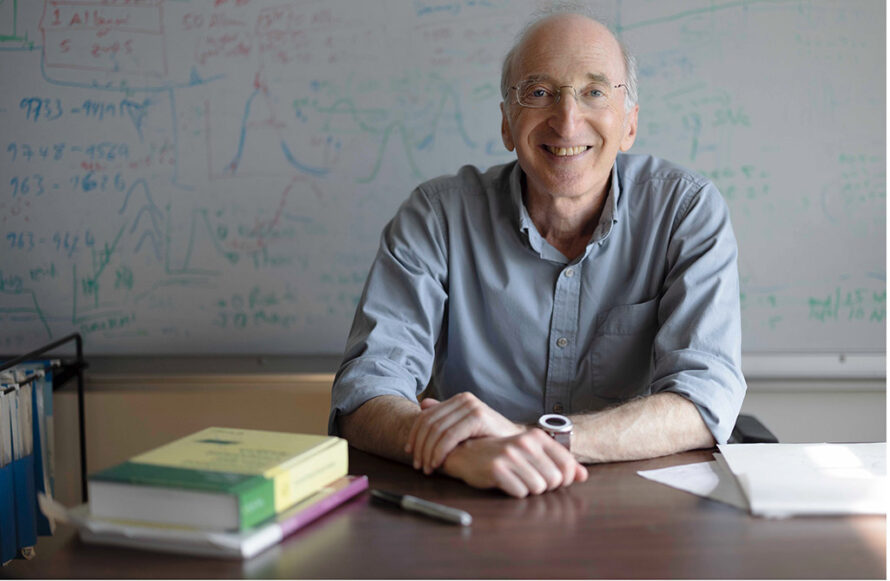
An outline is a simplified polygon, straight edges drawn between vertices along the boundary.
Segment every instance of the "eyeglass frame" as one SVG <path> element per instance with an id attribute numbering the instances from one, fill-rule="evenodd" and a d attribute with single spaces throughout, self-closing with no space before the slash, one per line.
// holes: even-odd
<path id="1" fill-rule="evenodd" d="M 510 87 L 510 89 L 515 91 L 516 103 L 523 107 L 531 109 L 547 109 L 556 105 L 561 101 L 563 88 L 570 87 L 577 103 L 586 105 L 579 98 L 577 88 L 573 85 L 568 84 L 566 85 L 555 86 L 555 98 L 554 102 L 548 105 L 540 106 L 528 105 L 521 102 L 519 92 L 520 86 L 527 83 L 532 84 L 538 83 L 547 85 L 546 81 L 535 79 L 525 79 L 518 84 Z M 627 83 L 622 83 L 614 84 L 608 82 L 603 83 L 611 89 L 615 89 L 623 87 L 627 90 Z M 585 88 L 596 83 L 590 83 L 583 88 Z M 610 94 L 608 99 L 612 99 Z"/>

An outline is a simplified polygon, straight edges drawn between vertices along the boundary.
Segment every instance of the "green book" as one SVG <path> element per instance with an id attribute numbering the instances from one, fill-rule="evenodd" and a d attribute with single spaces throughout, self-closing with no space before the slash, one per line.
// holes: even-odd
<path id="1" fill-rule="evenodd" d="M 142 454 L 90 476 L 88 481 L 89 511 L 95 517 L 183 526 L 212 530 L 243 530 L 254 526 L 282 512 L 348 472 L 348 456 L 346 440 L 329 436 L 211 427 Z"/>

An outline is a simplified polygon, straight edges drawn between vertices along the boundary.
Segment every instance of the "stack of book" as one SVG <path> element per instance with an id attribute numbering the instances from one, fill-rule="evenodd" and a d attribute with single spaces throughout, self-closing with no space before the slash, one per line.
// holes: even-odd
<path id="1" fill-rule="evenodd" d="M 88 486 L 89 504 L 68 511 L 46 498 L 40 507 L 51 516 L 77 524 L 82 539 L 88 542 L 212 556 L 248 558 L 272 546 L 285 537 L 366 489 L 367 477 L 347 475 L 348 463 L 347 443 L 343 439 L 327 436 L 212 427 L 198 432 L 142 454 L 90 476 Z"/>

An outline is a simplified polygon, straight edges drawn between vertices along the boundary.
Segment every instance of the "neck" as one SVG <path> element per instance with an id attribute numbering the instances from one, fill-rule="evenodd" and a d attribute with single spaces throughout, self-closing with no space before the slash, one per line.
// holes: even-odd
<path id="1" fill-rule="evenodd" d="M 599 222 L 608 192 L 608 186 L 597 195 L 569 198 L 527 191 L 526 196 L 526 204 L 531 219 L 541 235 L 554 247 L 570 260 L 574 260 L 584 252 Z"/>

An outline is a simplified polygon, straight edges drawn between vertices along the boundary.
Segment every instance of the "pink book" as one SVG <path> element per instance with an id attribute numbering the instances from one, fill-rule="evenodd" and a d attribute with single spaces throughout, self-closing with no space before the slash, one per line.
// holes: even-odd
<path id="1" fill-rule="evenodd" d="M 335 481 L 317 493 L 278 516 L 276 520 L 281 529 L 282 538 L 286 537 L 368 488 L 368 480 L 366 475 L 357 476 L 347 475 Z"/>

